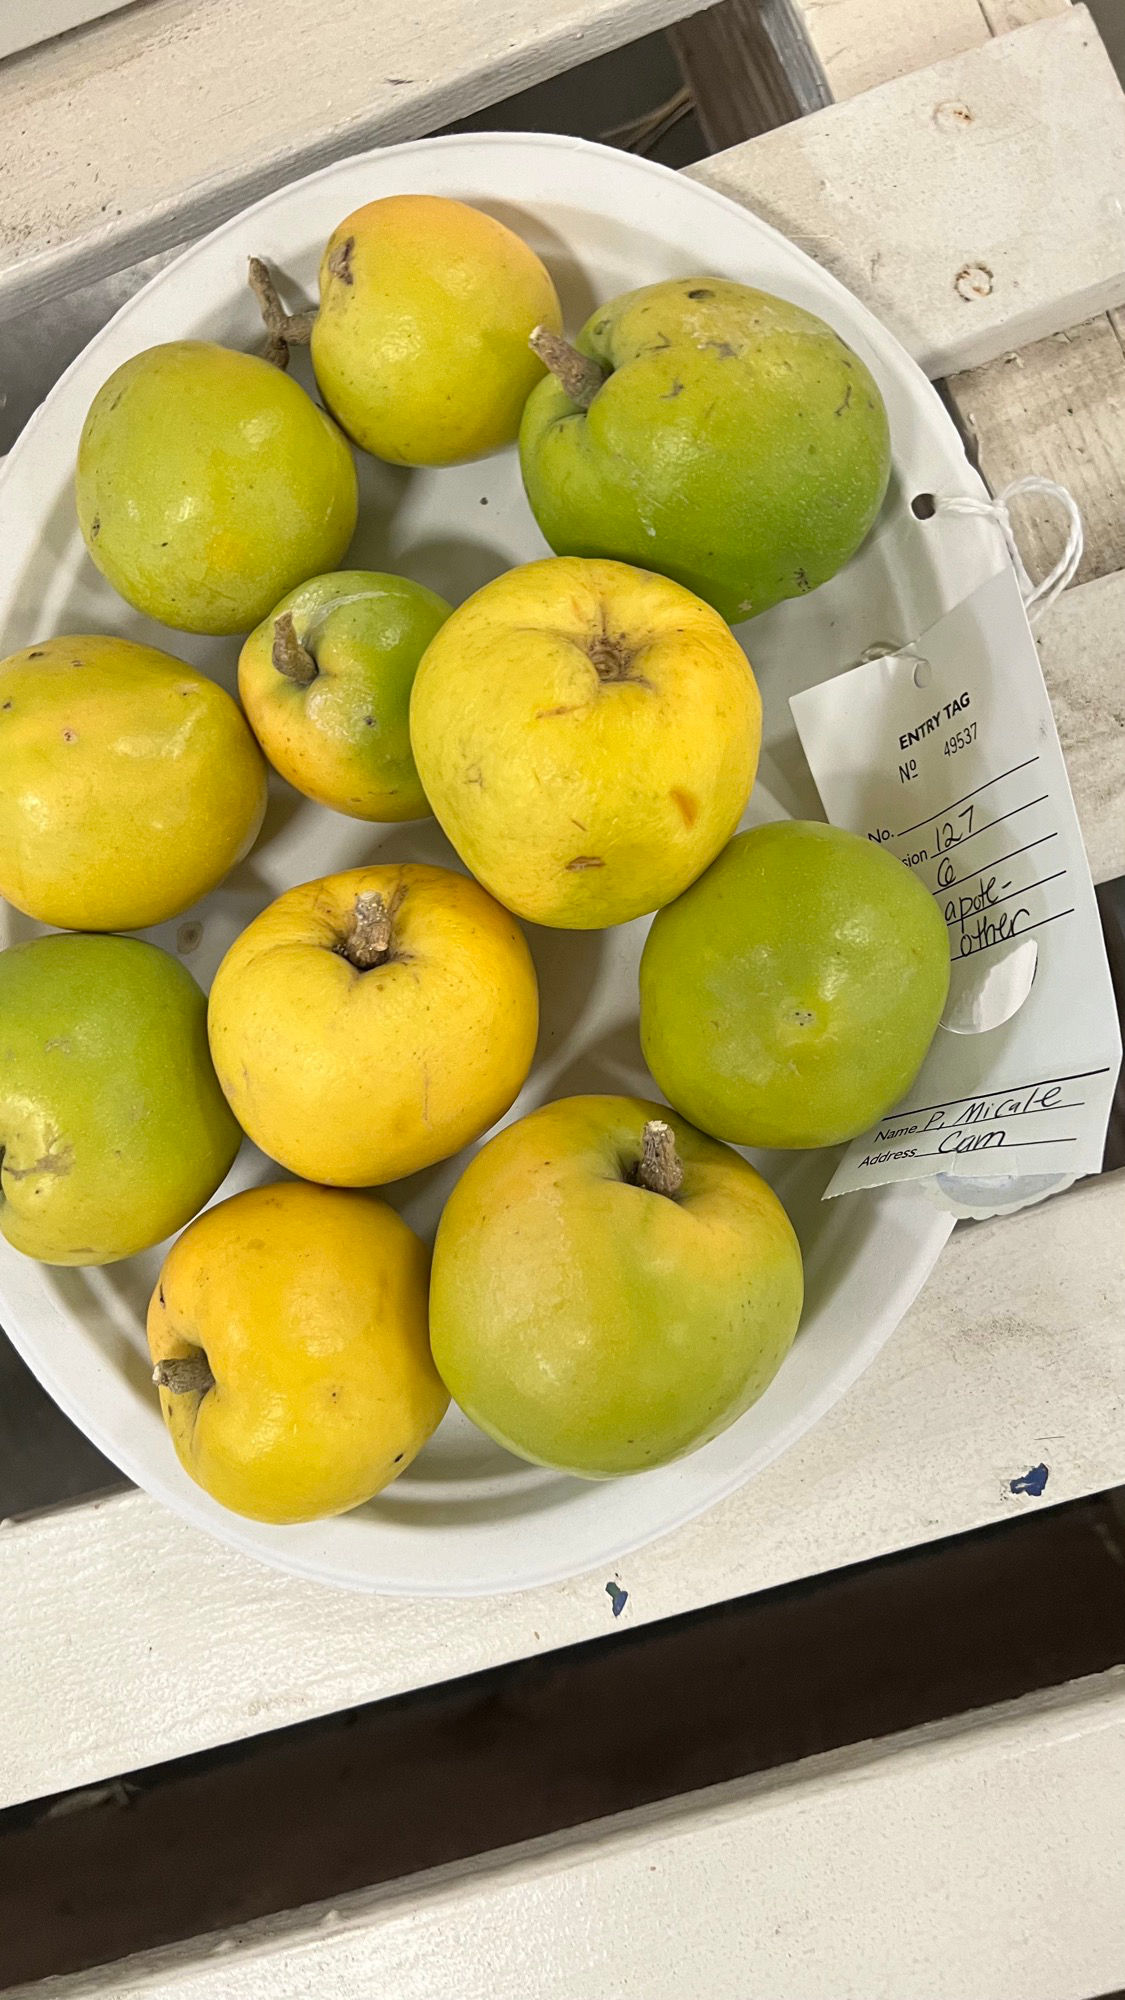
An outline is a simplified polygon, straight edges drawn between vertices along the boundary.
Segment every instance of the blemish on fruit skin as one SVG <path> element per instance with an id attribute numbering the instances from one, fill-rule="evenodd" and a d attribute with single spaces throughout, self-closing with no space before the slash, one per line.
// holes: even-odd
<path id="1" fill-rule="evenodd" d="M 90 529 L 90 535 L 92 540 L 96 540 L 100 533 L 101 524 L 99 515 L 95 514 L 91 522 Z"/>
<path id="2" fill-rule="evenodd" d="M 480 765 L 476 764 L 467 769 L 465 775 L 465 783 L 483 787 L 483 778 Z"/>
<path id="3" fill-rule="evenodd" d="M 3 710 L 10 710 L 13 706 L 12 699 L 9 698 L 3 702 L 0 706 Z"/>
<path id="4" fill-rule="evenodd" d="M 672 788 L 669 795 L 679 811 L 684 821 L 685 825 L 689 828 L 693 825 L 698 815 L 698 801 L 689 793 L 679 788 Z"/>
<path id="5" fill-rule="evenodd" d="M 663 400 L 671 400 L 676 398 L 683 393 L 684 385 L 682 381 L 676 380 L 671 387 L 660 399 Z"/>
<path id="6" fill-rule="evenodd" d="M 28 656 L 29 660 L 39 659 L 45 656 L 42 648 L 29 651 Z"/>
<path id="7" fill-rule="evenodd" d="M 77 732 L 70 728 L 64 728 L 61 733 L 63 742 L 72 743 L 77 740 Z"/>
<path id="8" fill-rule="evenodd" d="M 620 1618 L 626 1606 L 628 1599 L 628 1592 L 622 1588 L 618 1582 L 611 1580 L 605 1584 L 606 1594 L 611 1598 L 612 1612 L 614 1619 Z"/>
<path id="9" fill-rule="evenodd" d="M 334 250 L 328 260 L 328 271 L 346 285 L 350 286 L 354 285 L 354 276 L 351 266 L 351 261 L 355 245 L 355 236 L 350 236 Z"/>
<path id="10" fill-rule="evenodd" d="M 712 290 L 707 288 L 696 288 L 688 291 L 687 297 L 692 300 L 706 300 L 712 298 L 714 295 Z"/>
<path id="11" fill-rule="evenodd" d="M 602 867 L 606 864 L 601 856 L 577 856 L 566 864 L 567 871 L 579 871 Z"/>
<path id="12" fill-rule="evenodd" d="M 584 704 L 561 705 L 550 709 L 536 711 L 535 719 L 549 719 L 569 714 L 577 711 Z"/>
<path id="13" fill-rule="evenodd" d="M 811 587 L 807 572 L 802 568 L 798 568 L 795 574 L 795 581 L 799 592 L 804 593 L 808 592 Z"/>
<path id="14" fill-rule="evenodd" d="M 842 400 L 835 410 L 834 415 L 838 417 L 849 407 L 852 397 L 852 384 L 849 382 L 846 387 L 845 394 Z"/>
<path id="15" fill-rule="evenodd" d="M 1031 1497 L 1041 1497 L 1048 1481 L 1049 1473 L 1046 1464 L 1041 1463 L 1032 1467 L 1025 1473 L 1009 1481 L 1009 1490 L 1014 1494 L 1025 1494 Z"/>

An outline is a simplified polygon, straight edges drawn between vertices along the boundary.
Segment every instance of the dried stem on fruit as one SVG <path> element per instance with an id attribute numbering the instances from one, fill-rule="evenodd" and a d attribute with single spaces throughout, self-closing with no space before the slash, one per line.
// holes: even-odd
<path id="1" fill-rule="evenodd" d="M 271 656 L 272 663 L 276 670 L 300 685 L 307 686 L 316 678 L 319 670 L 315 656 L 298 640 L 292 614 L 284 611 L 275 619 Z"/>
<path id="2" fill-rule="evenodd" d="M 400 883 L 388 906 L 380 891 L 367 891 L 358 895 L 355 902 L 351 927 L 342 949 L 345 957 L 358 971 L 367 971 L 386 962 L 393 956 L 394 920 L 406 891 Z"/>
<path id="3" fill-rule="evenodd" d="M 651 1192 L 674 1198 L 681 1190 L 684 1177 L 683 1165 L 676 1150 L 674 1135 L 670 1126 L 662 1120 L 651 1120 L 646 1123 L 642 1137 L 642 1156 L 635 1169 L 635 1184 Z"/>
<path id="4" fill-rule="evenodd" d="M 264 351 L 265 358 L 283 370 L 287 368 L 292 345 L 308 345 L 317 314 L 313 308 L 292 315 L 285 311 L 268 266 L 259 257 L 250 257 L 249 262 L 249 284 L 257 299 L 268 337 L 267 345 Z"/>
<path id="5" fill-rule="evenodd" d="M 205 1354 L 200 1348 L 187 1357 L 165 1359 L 157 1363 L 153 1370 L 152 1381 L 159 1387 L 173 1394 L 206 1394 L 214 1385 L 215 1379 Z"/>
<path id="6" fill-rule="evenodd" d="M 588 408 L 607 378 L 606 372 L 598 362 L 585 356 L 562 336 L 543 326 L 537 326 L 529 337 L 529 345 L 559 382 L 572 402 L 584 409 Z"/>

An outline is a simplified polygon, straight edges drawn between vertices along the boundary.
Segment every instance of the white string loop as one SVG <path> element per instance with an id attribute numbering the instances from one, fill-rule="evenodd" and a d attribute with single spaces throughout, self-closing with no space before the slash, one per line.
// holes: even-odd
<path id="1" fill-rule="evenodd" d="M 990 519 L 1000 527 L 1011 555 L 1020 589 L 1030 621 L 1034 623 L 1072 581 L 1082 557 L 1084 542 L 1083 526 L 1077 503 L 1065 487 L 1040 475 L 1030 474 L 1009 483 L 991 501 L 969 496 L 933 496 L 935 511 Z M 1018 495 L 1035 493 L 1054 500 L 1064 511 L 1067 521 L 1066 542 L 1058 560 L 1037 585 L 1028 574 L 1019 548 L 1009 511 L 1009 502 Z"/>

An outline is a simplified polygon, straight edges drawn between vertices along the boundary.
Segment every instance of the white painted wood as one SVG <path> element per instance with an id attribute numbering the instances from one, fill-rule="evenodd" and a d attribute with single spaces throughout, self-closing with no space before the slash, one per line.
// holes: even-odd
<path id="1" fill-rule="evenodd" d="M 0 0 L 0 59 L 40 44 L 53 37 L 103 17 L 129 4 L 131 0 Z"/>
<path id="2" fill-rule="evenodd" d="M 0 309 L 11 312 L 204 231 L 258 196 L 335 157 L 433 130 L 691 12 L 697 0 L 433 0 L 413 8 L 382 0 L 144 0 L 122 12 L 0 67 L 0 130 L 4 135 L 4 171 L 0 181 Z"/>
<path id="3" fill-rule="evenodd" d="M 1085 8 L 1077 6 L 815 114 L 692 167 L 689 172 L 753 208 L 834 271 L 890 326 L 932 377 L 957 372 L 1072 325 L 1125 300 L 1125 96 Z"/>
<path id="4" fill-rule="evenodd" d="M 1125 702 L 1122 698 L 1121 646 L 1125 623 L 1125 570 L 1068 590 L 1039 623 L 1036 635 L 1094 881 L 1108 881 L 1125 873 Z M 1125 1479 L 1125 1455 L 1116 1477 Z M 1120 434 L 1125 448 L 1125 423 Z"/>
<path id="5" fill-rule="evenodd" d="M 926 1290 L 865 1376 L 810 1434 L 739 1493 L 687 1527 L 602 1572 L 518 1596 L 463 1601 L 383 1600 L 348 1595 L 273 1573 L 207 1540 L 139 1493 L 7 1525 L 0 1534 L 0 1806 L 510 1660 L 642 1624 L 1100 1489 L 1125 1477 L 1125 1314 L 1121 1309 L 1121 1244 L 1125 1237 L 1125 1174 L 1089 1182 L 1042 1210 L 959 1230 Z M 1009 1482 L 1042 1461 L 1050 1470 L 1044 1501 L 1013 1494 Z M 615 1621 L 606 1583 L 614 1579 L 629 1595 L 621 1620 Z"/>
<path id="6" fill-rule="evenodd" d="M 1125 1981 L 1125 1672 L 1119 1669 L 1035 1698 L 827 1756 L 376 1891 L 369 1891 L 69 1979 L 17 1989 L 10 2000 L 301 2000 L 624 2000 L 685 2000 L 1002 2000 L 1086 2000 Z"/>
<path id="7" fill-rule="evenodd" d="M 978 0 L 906 0 L 906 4 L 888 4 L 888 0 L 795 0 L 809 42 L 824 71 L 833 99 L 840 102 L 898 76 L 905 75 L 988 41 L 991 31 Z"/>
<path id="8" fill-rule="evenodd" d="M 977 46 L 994 36 L 1068 10 L 1072 0 L 907 0 L 907 4 L 893 4 L 893 0 L 795 0 L 795 10 L 837 102 Z"/>

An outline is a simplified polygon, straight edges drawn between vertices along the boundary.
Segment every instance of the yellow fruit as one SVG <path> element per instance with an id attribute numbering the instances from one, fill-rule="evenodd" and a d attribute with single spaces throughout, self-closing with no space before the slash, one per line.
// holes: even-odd
<path id="1" fill-rule="evenodd" d="M 0 895 L 46 925 L 85 930 L 131 930 L 156 924 L 177 914 L 213 889 L 254 843 L 266 806 L 266 766 L 237 704 L 209 678 L 161 651 L 116 637 L 83 635 L 46 640 L 0 663 Z"/>
<path id="2" fill-rule="evenodd" d="M 515 439 L 526 397 L 546 371 L 527 344 L 537 324 L 560 330 L 561 310 L 551 277 L 537 255 L 514 232 L 478 209 L 441 197 L 400 195 L 374 201 L 355 211 L 337 227 L 327 245 L 320 266 L 320 306 L 310 345 L 317 382 L 329 408 L 356 443 L 383 460 L 410 465 L 448 465 L 492 453 Z"/>
<path id="3" fill-rule="evenodd" d="M 470 878 L 421 863 L 361 868 L 299 886 L 278 897 L 234 942 L 218 970 L 210 996 L 209 1035 L 218 1080 L 245 1132 L 274 1160 L 308 1179 L 351 1187 L 386 1183 L 446 1158 L 477 1137 L 509 1108 L 531 1068 L 538 1022 L 537 978 L 519 925 Z"/>
<path id="4" fill-rule="evenodd" d="M 338 1514 L 369 1499 L 403 1471 L 439 1423 L 449 1401 L 431 1359 L 427 1331 L 427 1251 L 402 1220 L 376 1197 L 287 1182 L 242 1192 L 203 1214 L 180 1236 L 165 1261 L 148 1312 L 148 1341 L 161 1383 L 161 1407 L 180 1461 L 189 1475 L 222 1505 L 257 1520 L 286 1524 Z"/>
<path id="5" fill-rule="evenodd" d="M 516 568 L 487 585 L 452 614 L 425 652 L 414 683 L 410 722 L 415 762 L 434 813 L 463 860 L 497 899 L 530 921 L 565 928 L 600 928 L 641 915 L 673 899 L 700 874 L 734 831 L 750 793 L 759 755 L 761 704 L 749 662 L 723 620 L 691 592 L 666 578 L 614 562 L 560 557 Z"/>

